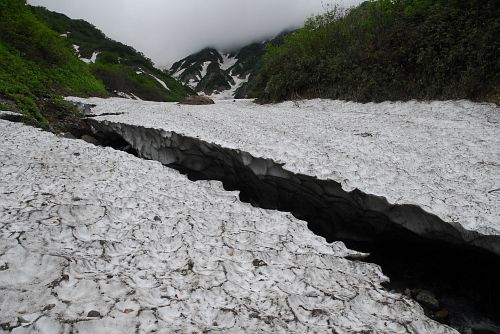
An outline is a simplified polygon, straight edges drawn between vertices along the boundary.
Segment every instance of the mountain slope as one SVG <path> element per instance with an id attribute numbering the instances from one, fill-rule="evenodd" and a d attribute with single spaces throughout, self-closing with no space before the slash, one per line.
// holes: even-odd
<path id="1" fill-rule="evenodd" d="M 156 101 L 178 101 L 194 92 L 177 81 L 168 74 L 156 68 L 151 60 L 133 48 L 108 38 L 99 30 L 89 23 L 82 20 L 74 20 L 62 14 L 52 12 L 42 7 L 31 7 L 32 12 L 41 20 L 67 40 L 74 48 L 75 52 L 82 61 L 89 64 L 92 73 L 105 84 L 106 88 L 110 93 L 125 97 Z"/>
<path id="2" fill-rule="evenodd" d="M 275 45 L 280 43 L 286 34 L 286 32 L 279 35 L 271 41 L 264 41 L 260 43 L 253 43 L 236 50 L 228 52 L 221 51 L 211 48 L 206 48 L 179 61 L 173 64 L 170 70 L 171 75 L 201 94 L 202 94 L 224 99 L 235 98 L 243 98 L 247 97 L 249 87 L 253 86 L 253 82 L 256 74 L 262 64 L 262 57 L 266 50 L 266 46 L 267 42 Z"/>
<path id="3" fill-rule="evenodd" d="M 64 95 L 75 95 L 84 96 L 105 94 L 104 86 L 91 74 L 87 66 L 76 58 L 67 42 L 41 22 L 30 12 L 24 0 L 5 0 L 0 2 L 0 109 L 8 109 L 22 112 L 29 120 L 41 124 L 46 124 L 47 120 L 42 113 L 44 106 L 50 104 L 57 109 L 64 108 L 64 102 L 57 96 Z"/>

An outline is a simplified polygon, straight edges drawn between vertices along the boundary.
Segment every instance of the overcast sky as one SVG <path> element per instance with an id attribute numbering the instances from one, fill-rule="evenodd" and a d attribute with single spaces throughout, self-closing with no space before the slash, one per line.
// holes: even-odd
<path id="1" fill-rule="evenodd" d="M 308 16 L 323 11 L 325 4 L 337 3 L 347 7 L 362 2 L 359 0 L 160 0 L 27 0 L 31 4 L 44 6 L 51 10 L 64 13 L 72 18 L 81 18 L 92 23 L 110 37 L 131 46 L 144 53 L 160 66 L 168 66 L 178 60 L 207 46 L 213 46 L 220 49 L 226 49 L 270 37 L 288 28 L 300 26 Z"/>

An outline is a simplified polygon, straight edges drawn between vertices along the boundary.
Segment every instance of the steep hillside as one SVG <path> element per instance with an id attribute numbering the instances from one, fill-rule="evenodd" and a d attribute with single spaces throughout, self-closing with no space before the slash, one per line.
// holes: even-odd
<path id="1" fill-rule="evenodd" d="M 75 57 L 70 46 L 66 41 L 40 21 L 31 13 L 24 0 L 2 0 L 0 4 L 0 110 L 4 109 L 20 111 L 31 121 L 41 124 L 46 124 L 47 120 L 43 113 L 45 108 L 59 110 L 67 107 L 59 95 L 75 95 L 84 96 L 105 94 L 104 86 L 91 73 L 86 65 Z"/>
<path id="2" fill-rule="evenodd" d="M 168 74 L 156 68 L 151 61 L 142 54 L 131 47 L 112 40 L 107 37 L 99 30 L 89 23 L 82 20 L 73 20 L 62 14 L 49 11 L 42 7 L 31 7 L 32 11 L 38 18 L 63 37 L 73 46 L 75 52 L 82 61 L 89 64 L 91 72 L 105 84 L 106 88 L 110 93 L 124 97 L 156 101 L 177 101 L 193 93 L 190 89 L 184 86 Z"/>
<path id="3" fill-rule="evenodd" d="M 424 99 L 468 99 L 500 102 L 500 65 L 499 61 L 500 43 L 500 7 L 497 0 L 435 0 L 375 0 L 366 2 L 349 12 L 335 9 L 324 15 L 309 20 L 304 28 L 287 37 L 284 43 L 276 47 L 271 47 L 265 56 L 265 64 L 260 72 L 252 95 L 260 98 L 264 101 L 279 101 L 288 99 L 320 97 L 364 102 L 371 101 Z"/>
<path id="4" fill-rule="evenodd" d="M 174 77 L 186 84 L 196 91 L 202 94 L 224 99 L 235 98 L 243 98 L 247 97 L 249 88 L 253 86 L 255 75 L 262 64 L 262 57 L 266 49 L 266 43 L 279 44 L 287 33 L 283 33 L 270 41 L 265 41 L 258 43 L 253 43 L 236 50 L 227 52 L 221 51 L 211 48 L 204 49 L 177 62 L 171 67 L 170 72 Z"/>

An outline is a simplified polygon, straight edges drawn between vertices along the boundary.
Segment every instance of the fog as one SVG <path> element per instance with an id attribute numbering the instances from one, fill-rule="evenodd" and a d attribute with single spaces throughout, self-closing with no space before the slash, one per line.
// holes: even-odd
<path id="1" fill-rule="evenodd" d="M 30 4 L 44 6 L 51 10 L 63 13 L 72 18 L 84 19 L 99 28 L 109 37 L 131 46 L 144 53 L 160 66 L 165 67 L 182 58 L 205 47 L 210 46 L 225 50 L 274 36 L 284 30 L 301 26 L 308 17 L 324 11 L 326 7 L 335 3 L 347 7 L 360 3 L 362 0 L 345 0 L 341 1 L 325 0 L 207 0 L 84 0 L 28 0 Z"/>

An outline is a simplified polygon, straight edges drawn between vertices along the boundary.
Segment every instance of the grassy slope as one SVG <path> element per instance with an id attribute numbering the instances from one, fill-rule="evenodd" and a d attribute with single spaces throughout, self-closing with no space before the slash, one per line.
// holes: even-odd
<path id="1" fill-rule="evenodd" d="M 269 47 L 265 57 L 265 64 L 260 72 L 252 94 L 266 101 L 280 101 L 285 99 L 321 97 L 352 100 L 364 102 L 371 101 L 421 99 L 465 99 L 499 101 L 500 64 L 499 60 L 500 40 L 500 7 L 497 0 L 372 0 L 364 3 L 347 14 L 337 10 L 309 20 L 304 28 L 286 38 L 283 45 Z"/>
<path id="2" fill-rule="evenodd" d="M 185 87 L 166 73 L 155 68 L 151 60 L 133 48 L 107 38 L 102 32 L 89 23 L 82 20 L 73 20 L 62 14 L 49 11 L 42 7 L 32 7 L 31 11 L 51 28 L 61 34 L 69 33 L 67 38 L 70 43 L 79 46 L 80 57 L 90 58 L 94 51 L 100 52 L 95 64 L 90 65 L 91 70 L 94 75 L 105 83 L 107 90 L 112 93 L 116 91 L 120 92 L 131 93 L 145 100 L 164 101 L 178 101 L 193 93 L 190 89 Z M 152 75 L 165 82 L 170 91 L 166 90 Z M 141 70 L 146 74 L 137 74 Z"/>
<path id="3" fill-rule="evenodd" d="M 34 121 L 42 124 L 47 122 L 40 109 L 41 101 L 53 100 L 60 104 L 58 96 L 68 94 L 84 96 L 105 94 L 104 86 L 90 73 L 89 68 L 75 57 L 69 44 L 56 33 L 42 23 L 31 13 L 23 0 L 5 0 L 0 3 L 0 99 L 14 101 L 18 110 L 22 111 L 26 116 Z"/>

